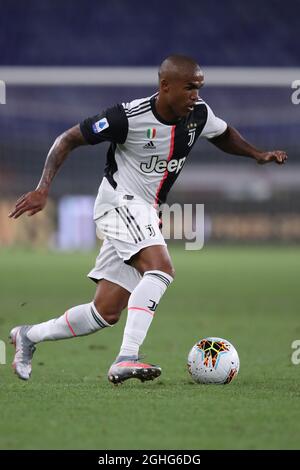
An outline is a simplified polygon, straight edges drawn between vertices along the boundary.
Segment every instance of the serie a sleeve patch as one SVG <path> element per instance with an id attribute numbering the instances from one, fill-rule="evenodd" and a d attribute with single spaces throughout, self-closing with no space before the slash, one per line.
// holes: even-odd
<path id="1" fill-rule="evenodd" d="M 106 118 L 103 118 L 99 120 L 92 124 L 92 129 L 94 134 L 97 134 L 101 132 L 109 127 L 109 124 Z"/>

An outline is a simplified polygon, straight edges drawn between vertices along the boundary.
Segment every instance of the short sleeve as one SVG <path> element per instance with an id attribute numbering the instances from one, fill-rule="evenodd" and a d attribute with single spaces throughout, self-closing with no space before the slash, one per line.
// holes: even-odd
<path id="1" fill-rule="evenodd" d="M 126 140 L 128 132 L 128 119 L 122 105 L 117 105 L 107 109 L 101 113 L 86 119 L 80 123 L 80 129 L 86 141 L 93 145 L 106 141 L 116 143 L 123 144 Z"/>
<path id="2" fill-rule="evenodd" d="M 205 103 L 205 104 L 207 108 L 207 120 L 200 137 L 204 137 L 208 139 L 211 139 L 220 135 L 224 133 L 227 128 L 227 123 L 223 120 L 216 116 L 215 115 L 210 107 Z"/>

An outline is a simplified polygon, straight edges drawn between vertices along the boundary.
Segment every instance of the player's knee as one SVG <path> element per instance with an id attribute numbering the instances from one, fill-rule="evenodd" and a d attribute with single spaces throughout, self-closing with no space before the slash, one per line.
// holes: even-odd
<path id="1" fill-rule="evenodd" d="M 113 311 L 115 312 L 105 312 L 105 316 L 104 314 L 103 317 L 108 324 L 109 322 L 109 325 L 113 325 L 117 323 L 118 322 L 120 318 L 121 312 L 117 312 Z"/>
<path id="2" fill-rule="evenodd" d="M 119 320 L 121 315 L 121 311 L 115 310 L 117 309 L 108 308 L 101 312 L 102 317 L 106 320 L 105 321 L 111 325 L 112 325 L 116 324 Z"/>
<path id="3" fill-rule="evenodd" d="M 108 305 L 102 302 L 95 299 L 94 302 L 96 308 L 99 313 L 105 321 L 111 325 L 112 325 L 116 324 L 119 320 L 121 315 L 121 310 L 117 307 L 112 305 Z"/>
<path id="4" fill-rule="evenodd" d="M 160 265 L 160 264 L 158 265 L 154 265 L 150 268 L 144 270 L 144 272 L 149 271 L 160 271 L 163 273 L 167 274 L 173 278 L 174 280 L 175 276 L 175 271 L 174 267 L 170 264 L 164 264 Z"/>
<path id="5" fill-rule="evenodd" d="M 175 276 L 175 270 L 173 266 L 172 265 L 166 266 L 159 270 L 167 274 L 173 278 L 174 280 Z"/>
<path id="6" fill-rule="evenodd" d="M 175 269 L 171 264 L 169 272 L 166 273 L 169 274 L 174 280 L 175 276 L 176 272 L 175 273 Z"/>

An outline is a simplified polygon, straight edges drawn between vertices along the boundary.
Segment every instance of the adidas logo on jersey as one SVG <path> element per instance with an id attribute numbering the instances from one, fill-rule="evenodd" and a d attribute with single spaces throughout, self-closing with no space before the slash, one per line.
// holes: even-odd
<path id="1" fill-rule="evenodd" d="M 143 149 L 148 149 L 152 150 L 157 148 L 156 147 L 152 141 L 149 141 L 145 146 L 144 144 Z"/>

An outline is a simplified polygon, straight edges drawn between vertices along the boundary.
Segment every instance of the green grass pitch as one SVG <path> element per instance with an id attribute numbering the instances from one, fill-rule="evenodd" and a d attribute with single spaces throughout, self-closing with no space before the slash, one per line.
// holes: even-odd
<path id="1" fill-rule="evenodd" d="M 80 253 L 64 254 L 9 250 L 0 252 L 0 284 L 1 288 L 0 339 L 7 342 L 7 365 L 0 365 L 0 449 L 298 449 L 300 441 L 300 365 L 293 365 L 291 343 L 300 337 L 299 307 L 300 301 L 299 281 L 300 249 L 295 247 L 273 247 L 225 248 L 209 246 L 197 253 L 174 247 L 171 251 L 178 276 L 161 302 L 142 350 L 149 361 L 161 365 L 163 372 L 161 377 L 153 382 L 141 383 L 133 379 L 118 387 L 112 386 L 106 379 L 107 370 L 117 353 L 121 342 L 126 313 L 115 327 L 87 337 L 39 344 L 35 355 L 31 382 L 22 382 L 14 375 L 10 365 L 14 351 L 7 341 L 8 331 L 16 324 L 40 322 L 61 315 L 68 307 L 90 301 L 94 292 L 94 284 L 84 277 L 94 262 L 95 253 Z M 187 373 L 186 361 L 189 350 L 198 339 L 209 335 L 224 337 L 233 343 L 239 352 L 241 364 L 239 376 L 230 384 L 223 386 L 195 385 Z"/>

